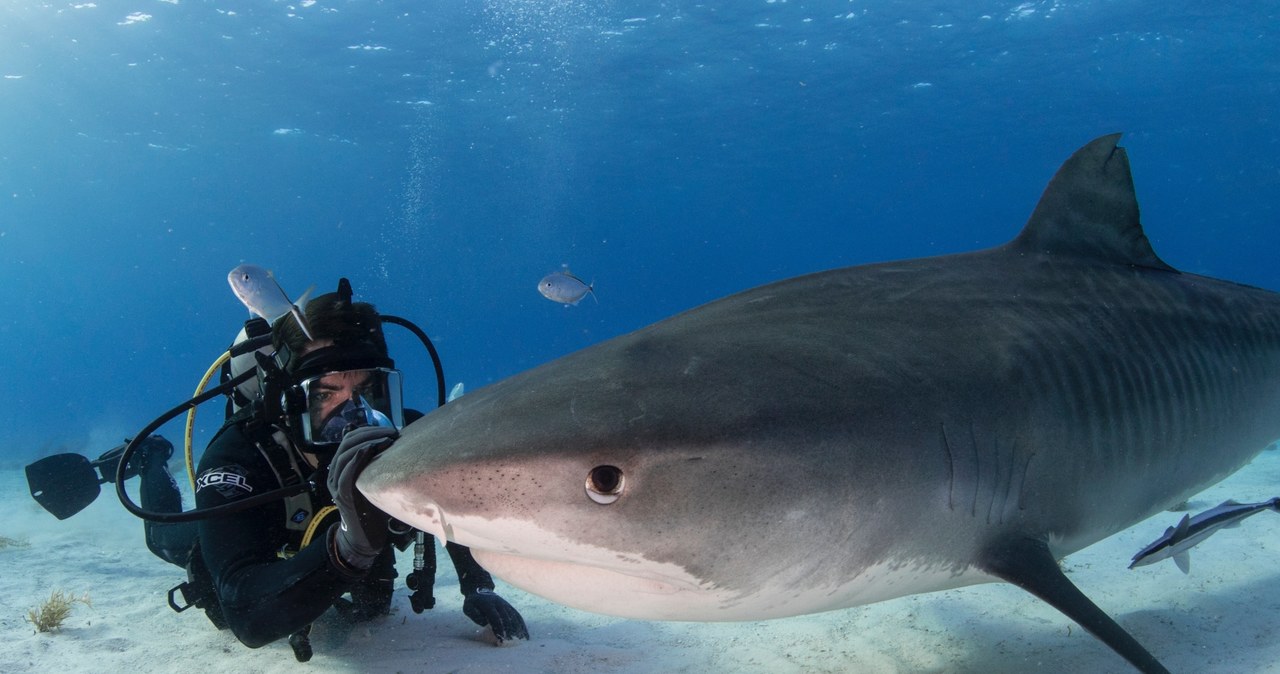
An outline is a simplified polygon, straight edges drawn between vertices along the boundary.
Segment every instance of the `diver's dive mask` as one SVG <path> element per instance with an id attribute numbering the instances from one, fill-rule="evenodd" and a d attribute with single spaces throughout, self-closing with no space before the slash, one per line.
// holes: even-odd
<path id="1" fill-rule="evenodd" d="M 312 452 L 323 454 L 334 451 L 344 435 L 354 428 L 372 425 L 400 428 L 404 426 L 400 372 L 395 369 L 393 361 L 377 348 L 368 344 L 325 346 L 295 357 L 284 346 L 275 353 L 276 371 L 285 383 L 280 397 L 286 422 L 292 429 L 295 441 L 301 441 Z"/>
<path id="2" fill-rule="evenodd" d="M 347 432 L 363 426 L 382 426 L 400 429 L 404 426 L 402 405 L 400 372 L 392 368 L 378 367 L 327 372 L 302 380 L 298 387 L 305 402 L 298 424 L 305 442 L 315 447 L 336 446 Z"/>

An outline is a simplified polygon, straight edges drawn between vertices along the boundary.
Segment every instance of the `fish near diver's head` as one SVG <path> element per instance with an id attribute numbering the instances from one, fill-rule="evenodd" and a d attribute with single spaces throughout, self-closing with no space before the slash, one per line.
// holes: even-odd
<path id="1" fill-rule="evenodd" d="M 301 330 L 309 340 L 314 338 L 304 312 L 314 286 L 309 288 L 294 303 L 279 284 L 271 271 L 257 265 L 245 263 L 233 268 L 228 274 L 228 282 L 235 295 L 250 312 L 274 324 L 279 318 L 290 313 L 299 324 Z"/>

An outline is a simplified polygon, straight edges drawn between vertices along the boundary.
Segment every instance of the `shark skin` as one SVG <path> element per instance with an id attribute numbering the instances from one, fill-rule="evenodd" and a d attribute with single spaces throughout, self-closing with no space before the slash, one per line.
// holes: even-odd
<path id="1" fill-rule="evenodd" d="M 755 620 L 839 609 L 906 595 L 995 581 L 1012 582 L 1060 609 L 1145 673 L 1167 670 L 1065 577 L 1056 561 L 1172 506 L 1237 470 L 1280 435 L 1280 294 L 1174 270 L 1158 258 L 1143 232 L 1127 158 L 1117 134 L 1098 138 L 1075 153 L 1054 176 L 1021 234 L 1004 246 L 975 252 L 851 267 L 788 279 L 732 295 L 561 358 L 464 396 L 417 421 L 360 476 L 359 487 L 377 507 L 414 526 L 471 548 L 477 560 L 506 582 L 556 602 L 599 613 L 650 620 Z"/>

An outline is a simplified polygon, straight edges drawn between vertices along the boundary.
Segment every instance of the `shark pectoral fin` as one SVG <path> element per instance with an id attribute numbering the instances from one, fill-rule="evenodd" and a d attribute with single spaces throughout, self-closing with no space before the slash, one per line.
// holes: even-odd
<path id="1" fill-rule="evenodd" d="M 1178 568 L 1185 574 L 1189 574 L 1190 568 L 1190 564 L 1189 553 L 1184 551 L 1173 556 L 1173 559 Z"/>
<path id="2" fill-rule="evenodd" d="M 1016 536 L 996 542 L 987 549 L 979 563 L 983 570 L 1005 581 L 1018 586 L 1051 605 L 1083 627 L 1131 663 L 1138 670 L 1147 674 L 1168 673 L 1166 669 L 1140 644 L 1109 616 L 1098 607 L 1065 576 L 1044 542 L 1021 536 Z"/>

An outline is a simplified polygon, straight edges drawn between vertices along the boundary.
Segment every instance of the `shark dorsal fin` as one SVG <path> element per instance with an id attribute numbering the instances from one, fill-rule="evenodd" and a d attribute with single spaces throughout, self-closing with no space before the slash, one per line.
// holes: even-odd
<path id="1" fill-rule="evenodd" d="M 1107 262 L 1175 271 L 1156 255 L 1142 229 L 1136 196 L 1125 150 L 1117 145 L 1121 134 L 1110 134 L 1096 139 L 1075 152 L 1061 167 L 1049 183 L 1024 229 L 1013 242 L 1013 247 L 1056 256 L 1087 257 Z"/>

